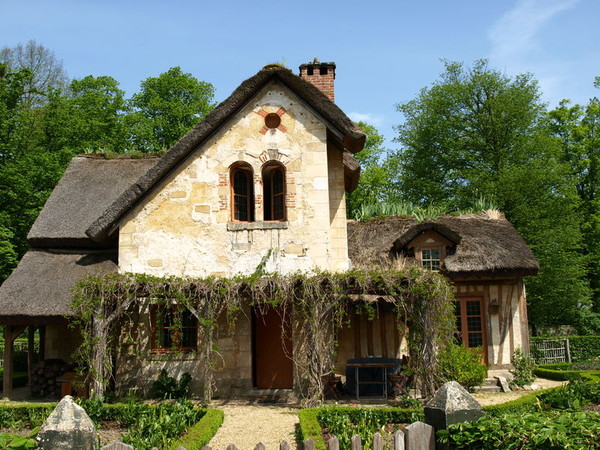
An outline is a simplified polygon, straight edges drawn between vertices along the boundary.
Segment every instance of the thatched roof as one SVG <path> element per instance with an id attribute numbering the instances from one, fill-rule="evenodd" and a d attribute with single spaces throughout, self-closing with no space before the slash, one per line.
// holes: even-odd
<path id="1" fill-rule="evenodd" d="M 94 240 L 102 240 L 115 224 L 139 201 L 155 186 L 180 164 L 196 149 L 211 136 L 230 118 L 250 101 L 264 86 L 273 81 L 280 82 L 292 91 L 307 105 L 323 118 L 331 134 L 339 137 L 341 147 L 353 153 L 357 153 L 363 148 L 366 137 L 363 131 L 358 127 L 323 93 L 315 86 L 292 73 L 289 69 L 276 65 L 271 65 L 265 67 L 255 75 L 245 81 L 224 101 L 213 110 L 194 128 L 176 143 L 158 163 L 108 207 L 85 232 Z M 358 172 L 348 167 L 348 173 L 358 176 Z M 351 180 L 346 182 L 346 186 L 351 186 L 356 183 Z"/>
<path id="2" fill-rule="evenodd" d="M 130 186 L 158 161 L 157 157 L 152 158 L 136 159 L 127 158 L 105 159 L 104 157 L 78 156 L 72 160 L 65 173 L 47 201 L 28 234 L 28 239 L 32 247 L 80 248 L 92 248 L 100 245 L 88 237 L 84 231 Z M 103 246 L 109 245 L 103 242 Z"/>
<path id="3" fill-rule="evenodd" d="M 511 224 L 505 219 L 496 219 L 478 215 L 464 215 L 462 216 L 443 216 L 433 222 L 429 220 L 419 223 L 413 218 L 392 217 L 375 219 L 365 223 L 355 222 L 348 222 L 348 237 L 349 255 L 354 264 L 367 264 L 388 260 L 395 255 L 403 252 L 408 244 L 421 234 L 429 230 L 434 230 L 454 244 L 455 253 L 447 256 L 445 260 L 445 272 L 452 277 L 463 276 L 535 275 L 540 268 L 533 254 L 523 239 Z"/>
<path id="4" fill-rule="evenodd" d="M 90 251 L 86 252 L 76 251 L 42 250 L 32 249 L 27 252 L 21 260 L 17 267 L 2 285 L 0 291 L 0 323 L 43 323 L 59 316 L 69 315 L 72 298 L 71 289 L 81 278 L 88 274 L 104 274 L 117 271 L 116 252 L 110 251 Z"/>

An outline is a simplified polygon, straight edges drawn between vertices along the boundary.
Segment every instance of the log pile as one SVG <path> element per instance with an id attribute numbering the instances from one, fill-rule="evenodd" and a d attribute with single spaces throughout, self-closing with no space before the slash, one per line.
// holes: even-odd
<path id="1" fill-rule="evenodd" d="M 48 360 L 41 361 L 33 365 L 30 387 L 31 392 L 33 396 L 40 397 L 54 396 L 58 397 L 61 391 L 59 383 L 55 380 L 60 377 L 66 372 L 71 370 L 73 368 L 67 363 L 60 359 L 46 359 Z"/>

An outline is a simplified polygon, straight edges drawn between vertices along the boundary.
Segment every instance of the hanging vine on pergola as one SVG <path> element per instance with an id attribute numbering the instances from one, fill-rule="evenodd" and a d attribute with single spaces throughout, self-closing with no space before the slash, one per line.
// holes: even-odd
<path id="1" fill-rule="evenodd" d="M 229 324 L 233 325 L 245 304 L 259 308 L 266 306 L 280 306 L 293 312 L 294 324 L 294 357 L 297 392 L 306 404 L 316 404 L 322 399 L 323 387 L 322 377 L 332 370 L 336 349 L 334 334 L 344 323 L 350 305 L 366 296 L 383 296 L 391 300 L 402 332 L 408 324 L 407 339 L 411 356 L 410 369 L 414 375 L 416 385 L 426 395 L 433 393 L 440 383 L 437 373 L 437 350 L 448 343 L 452 334 L 454 317 L 452 307 L 453 291 L 444 277 L 434 272 L 417 267 L 408 267 L 400 271 L 384 267 L 373 271 L 357 270 L 341 273 L 320 272 L 315 274 L 300 274 L 284 275 L 272 274 L 228 279 L 212 277 L 200 279 L 191 278 L 159 277 L 127 273 L 85 278 L 75 288 L 72 306 L 75 316 L 71 321 L 73 325 L 81 328 L 83 341 L 78 351 L 79 361 L 82 367 L 89 367 L 88 380 L 96 395 L 103 395 L 112 371 L 112 353 L 118 342 L 118 327 L 131 320 L 129 312 L 141 299 L 150 299 L 152 303 L 185 307 L 198 319 L 200 335 L 198 352 L 203 373 L 197 374 L 204 383 L 203 401 L 210 401 L 214 390 L 215 363 L 216 351 L 213 344 L 219 318 L 226 317 Z"/>

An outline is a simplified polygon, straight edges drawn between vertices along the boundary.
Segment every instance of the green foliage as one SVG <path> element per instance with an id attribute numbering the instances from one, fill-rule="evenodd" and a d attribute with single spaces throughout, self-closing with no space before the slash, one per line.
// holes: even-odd
<path id="1" fill-rule="evenodd" d="M 170 449 L 175 450 L 181 447 L 185 448 L 187 450 L 199 450 L 209 443 L 213 436 L 215 435 L 222 423 L 224 418 L 224 414 L 221 410 L 207 409 L 205 415 L 193 426 L 189 429 L 185 435 L 171 445 Z"/>
<path id="2" fill-rule="evenodd" d="M 331 334 L 344 323 L 348 306 L 348 293 L 359 295 L 384 292 L 394 297 L 395 312 L 403 321 L 406 314 L 411 317 L 408 341 L 413 355 L 410 368 L 418 386 L 424 392 L 434 393 L 438 382 L 434 374 L 437 363 L 435 348 L 441 345 L 452 332 L 454 321 L 451 301 L 453 293 L 446 279 L 439 274 L 422 268 L 412 266 L 399 271 L 389 267 L 374 268 L 337 273 L 295 274 L 290 275 L 268 274 L 230 279 L 213 277 L 198 279 L 169 277 L 163 278 L 140 274 L 121 273 L 83 279 L 75 288 L 72 306 L 74 314 L 71 324 L 82 329 L 82 343 L 78 351 L 79 362 L 82 367 L 102 367 L 103 373 L 88 372 L 92 380 L 105 383 L 110 372 L 110 361 L 105 359 L 99 364 L 93 360 L 93 355 L 110 355 L 110 342 L 102 352 L 92 352 L 95 341 L 90 330 L 94 316 L 101 314 L 115 324 L 120 323 L 117 318 L 128 319 L 124 312 L 135 305 L 139 295 L 164 305 L 174 301 L 197 316 L 206 340 L 198 353 L 203 359 L 203 373 L 198 375 L 205 387 L 204 400 L 208 401 L 211 395 L 214 360 L 218 355 L 211 341 L 219 317 L 224 314 L 232 324 L 241 309 L 242 301 L 259 308 L 275 305 L 292 308 L 303 321 L 303 332 L 298 340 L 298 355 L 303 353 L 307 359 L 300 374 L 299 393 L 306 404 L 319 402 L 323 394 L 322 375 L 332 369 L 335 352 L 335 341 Z M 108 336 L 113 334 L 110 330 L 106 330 Z"/>
<path id="3" fill-rule="evenodd" d="M 28 376 L 27 372 L 14 372 L 13 375 L 13 387 L 20 387 L 27 386 L 28 380 Z M 0 367 L 0 382 L 2 382 L 3 381 L 4 369 Z"/>
<path id="4" fill-rule="evenodd" d="M 566 386 L 562 386 L 554 390 L 540 394 L 538 397 L 544 409 L 580 410 L 589 403 L 600 404 L 600 382 L 592 383 L 579 380 L 569 382 Z"/>
<path id="5" fill-rule="evenodd" d="M 472 349 L 459 345 L 451 344 L 446 346 L 439 352 L 440 369 L 440 377 L 445 381 L 456 381 L 466 388 L 471 389 L 482 384 L 487 375 L 487 369 L 486 365 L 482 363 L 482 356 L 481 349 Z"/>
<path id="6" fill-rule="evenodd" d="M 36 403 L 32 404 L 22 403 L 23 404 L 7 405 L 2 405 L 0 408 L 0 428 L 5 429 L 9 428 L 14 429 L 25 427 L 33 428 L 41 426 L 47 417 L 52 411 L 57 404 L 42 404 Z"/>
<path id="7" fill-rule="evenodd" d="M 450 425 L 448 431 L 439 431 L 437 437 L 450 449 L 494 448 L 511 449 L 550 449 L 579 448 L 597 448 L 600 444 L 600 424 L 597 413 L 571 412 L 554 412 L 518 415 L 508 415 L 496 417 L 485 417 L 475 422 Z"/>
<path id="8" fill-rule="evenodd" d="M 151 391 L 154 398 L 165 399 L 165 398 L 172 399 L 176 399 L 187 398 L 189 394 L 190 383 L 192 379 L 191 375 L 186 372 L 177 380 L 173 377 L 169 376 L 166 370 L 162 369 L 157 380 L 152 385 Z"/>
<path id="9" fill-rule="evenodd" d="M 326 446 L 321 433 L 321 424 L 319 423 L 318 416 L 320 412 L 323 408 L 305 408 L 307 409 L 302 409 L 298 412 L 299 422 L 297 433 L 299 442 L 303 442 L 308 438 L 312 439 L 315 444 L 315 450 L 325 450 Z"/>
<path id="10" fill-rule="evenodd" d="M 576 323 L 583 305 L 588 304 L 590 295 L 586 274 L 586 260 L 582 253 L 582 238 L 580 226 L 579 203 L 572 172 L 561 156 L 561 148 L 545 127 L 543 105 L 537 83 L 527 74 L 511 78 L 500 72 L 489 68 L 486 61 L 476 61 L 472 68 L 466 69 L 459 63 L 446 62 L 445 71 L 433 85 L 422 90 L 416 99 L 398 106 L 406 121 L 398 127 L 398 141 L 403 146 L 397 155 L 401 170 L 397 188 L 406 200 L 420 205 L 443 204 L 450 210 L 461 210 L 483 196 L 498 206 L 530 245 L 541 266 L 539 275 L 528 280 L 529 320 L 535 324 L 553 324 Z"/>
<path id="11" fill-rule="evenodd" d="M 350 448 L 351 439 L 354 434 L 359 435 L 365 449 L 371 448 L 373 434 L 378 431 L 384 435 L 386 424 L 396 424 L 411 423 L 415 421 L 423 419 L 423 409 L 377 408 L 328 407 L 318 409 L 316 416 L 321 428 L 327 429 L 329 433 L 335 435 L 339 440 L 340 444 L 340 448 Z"/>
<path id="12" fill-rule="evenodd" d="M 562 148 L 562 158 L 569 166 L 574 177 L 574 182 L 581 202 L 579 208 L 581 215 L 580 227 L 584 237 L 582 252 L 588 256 L 587 276 L 593 293 L 593 307 L 595 314 L 594 326 L 586 328 L 586 332 L 596 332 L 600 331 L 600 268 L 600 154 L 598 150 L 600 142 L 600 102 L 599 98 L 592 98 L 586 106 L 576 105 L 571 106 L 569 100 L 563 100 L 555 110 L 548 112 L 548 126 L 551 132 L 558 140 Z M 580 326 L 580 333 L 585 328 Z"/>
<path id="13" fill-rule="evenodd" d="M 6 448 L 22 450 L 29 449 L 35 449 L 37 446 L 35 439 L 34 440 L 35 435 L 22 436 L 17 434 L 7 433 L 0 433 L 0 448 Z"/>
<path id="14" fill-rule="evenodd" d="M 535 379 L 535 374 L 536 364 L 532 357 L 524 353 L 522 349 L 518 348 L 513 353 L 512 361 L 513 369 L 509 371 L 514 375 L 513 383 L 521 387 L 532 383 Z"/>
<path id="15" fill-rule="evenodd" d="M 123 437 L 123 442 L 133 446 L 135 449 L 151 449 L 152 447 L 163 448 L 169 447 L 182 433 L 190 428 L 205 414 L 204 410 L 195 409 L 190 402 L 179 401 L 171 404 L 165 403 L 159 405 L 154 408 L 148 408 L 138 417 L 134 425 L 130 428 L 130 432 Z"/>
<path id="16" fill-rule="evenodd" d="M 347 217 L 364 218 L 364 208 L 368 205 L 373 205 L 383 203 L 394 204 L 401 198 L 398 192 L 394 191 L 392 187 L 392 180 L 397 172 L 397 161 L 387 156 L 387 152 L 384 146 L 384 138 L 374 126 L 361 121 L 357 123 L 367 136 L 363 150 L 354 156 L 360 162 L 361 170 L 358 186 L 352 193 L 347 194 L 346 199 Z"/>
<path id="17" fill-rule="evenodd" d="M 182 72 L 181 67 L 174 67 L 156 77 L 150 77 L 142 82 L 140 91 L 131 98 L 130 105 L 135 111 L 126 118 L 127 125 L 132 131 L 132 140 L 136 148 L 148 151 L 158 151 L 169 148 L 180 138 L 201 120 L 213 107 L 214 88 L 211 84 L 199 81 L 190 74 Z"/>

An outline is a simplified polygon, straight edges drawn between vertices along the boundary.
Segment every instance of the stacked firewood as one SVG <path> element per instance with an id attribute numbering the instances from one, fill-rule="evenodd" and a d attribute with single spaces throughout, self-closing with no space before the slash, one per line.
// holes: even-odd
<path id="1" fill-rule="evenodd" d="M 59 396 L 61 390 L 60 385 L 57 381 L 57 378 L 61 377 L 64 373 L 69 371 L 73 368 L 64 361 L 60 359 L 46 359 L 48 360 L 41 361 L 33 365 L 30 387 L 31 392 L 33 396 L 43 397 L 50 396 Z"/>

